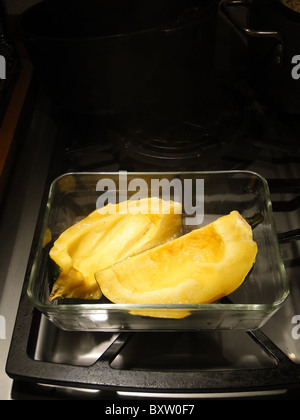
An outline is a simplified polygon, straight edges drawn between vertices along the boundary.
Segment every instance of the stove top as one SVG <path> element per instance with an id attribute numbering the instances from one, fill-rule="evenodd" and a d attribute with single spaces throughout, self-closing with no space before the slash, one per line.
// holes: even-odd
<path id="1" fill-rule="evenodd" d="M 213 110 L 199 110 L 199 105 L 192 103 L 189 108 L 167 109 L 163 111 L 148 110 L 138 113 L 118 116 L 76 115 L 64 115 L 66 152 L 65 156 L 70 169 L 76 171 L 121 169 L 131 171 L 147 170 L 152 171 L 182 170 L 186 169 L 203 170 L 213 169 L 218 161 L 241 140 L 250 122 L 250 111 L 236 100 L 232 105 L 228 97 L 224 107 L 213 105 Z"/>
<path id="2" fill-rule="evenodd" d="M 282 244 L 281 249 L 291 288 L 291 295 L 281 310 L 271 318 L 262 330 L 247 333 L 235 331 L 229 332 L 167 333 L 72 333 L 59 330 L 31 306 L 26 294 L 27 284 L 47 198 L 49 186 L 55 177 L 65 172 L 82 170 L 103 171 L 131 170 L 132 166 L 124 166 L 129 162 L 137 170 L 145 169 L 145 163 L 138 153 L 123 160 L 123 150 L 117 146 L 128 141 L 123 137 L 124 122 L 111 119 L 104 121 L 98 117 L 86 117 L 74 125 L 64 116 L 48 111 L 43 115 L 44 121 L 39 141 L 49 141 L 46 149 L 53 147 L 52 159 L 48 154 L 49 169 L 45 172 L 40 194 L 42 203 L 31 250 L 14 331 L 7 363 L 7 374 L 14 379 L 11 398 L 33 398 L 46 396 L 50 398 L 118 399 L 156 397 L 199 398 L 208 396 L 220 398 L 224 396 L 250 398 L 286 397 L 299 393 L 300 358 L 299 301 L 300 243 L 295 241 Z M 183 140 L 187 137 L 187 143 L 197 141 L 202 151 L 191 159 L 196 168 L 208 165 L 218 169 L 242 169 L 255 171 L 267 178 L 270 185 L 277 228 L 279 233 L 299 228 L 300 155 L 298 142 L 291 129 L 293 123 L 297 127 L 297 118 L 275 119 L 271 112 L 262 120 L 262 110 L 247 104 L 247 117 L 230 138 L 221 145 L 218 140 L 219 153 L 211 160 L 203 152 L 208 141 L 203 128 L 186 122 L 185 117 L 167 126 L 167 136 L 176 130 L 178 137 L 167 151 L 173 157 L 175 144 L 182 150 L 194 152 Z M 140 136 L 144 151 L 146 145 L 156 153 L 160 146 L 161 139 L 156 135 L 160 120 L 151 138 L 139 126 L 130 123 L 128 132 L 137 134 L 133 141 L 138 145 Z M 190 169 L 191 161 L 181 161 L 183 168 Z M 158 163 L 148 160 L 149 166 L 155 171 Z M 38 122 L 41 129 L 41 109 Z M 19 237 L 13 248 L 18 248 Z M 34 123 L 30 130 L 37 129 Z"/>
<path id="3" fill-rule="evenodd" d="M 231 82 L 229 91 L 214 84 L 215 94 L 185 109 L 159 110 L 119 116 L 76 115 L 57 111 L 39 89 L 33 108 L 31 124 L 21 146 L 5 204 L 0 216 L 0 253 L 2 262 L 0 268 L 0 319 L 5 320 L 5 339 L 0 339 L 0 355 L 5 355 L 0 383 L 0 392 L 13 399 L 125 399 L 194 398 L 300 398 L 300 288 L 298 279 L 300 271 L 300 242 L 295 240 L 281 243 L 281 251 L 291 290 L 290 296 L 284 305 L 261 330 L 247 333 L 236 331 L 223 332 L 211 331 L 192 333 L 72 333 L 59 330 L 33 308 L 27 296 L 26 290 L 51 182 L 58 176 L 67 172 L 88 171 L 115 172 L 119 171 L 222 170 L 238 169 L 254 171 L 265 177 L 269 182 L 276 226 L 279 234 L 300 228 L 300 179 L 299 116 L 285 115 L 258 102 L 243 78 Z"/>

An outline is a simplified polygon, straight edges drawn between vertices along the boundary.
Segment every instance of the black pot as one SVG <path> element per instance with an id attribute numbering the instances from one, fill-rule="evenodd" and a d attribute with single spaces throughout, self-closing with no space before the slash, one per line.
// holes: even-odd
<path id="1" fill-rule="evenodd" d="M 50 95 L 60 107 L 82 112 L 95 113 L 118 113 L 146 107 L 174 105 L 189 101 L 195 93 L 195 82 L 205 84 L 205 79 L 209 74 L 213 63 L 215 22 L 218 0 L 212 0 L 105 0 L 46 0 L 27 11 L 21 18 L 20 32 L 37 73 Z"/>
<path id="2" fill-rule="evenodd" d="M 300 14 L 287 7 L 279 0 L 254 0 L 250 1 L 244 0 L 237 1 L 231 0 L 226 0 L 223 4 L 224 10 L 228 12 L 228 9 L 233 6 L 243 6 L 248 8 L 248 26 L 240 29 L 248 38 L 248 78 L 261 100 L 270 105 L 275 106 L 282 111 L 289 113 L 296 114 L 300 114 L 300 69 L 298 65 L 298 58 L 300 64 Z"/>

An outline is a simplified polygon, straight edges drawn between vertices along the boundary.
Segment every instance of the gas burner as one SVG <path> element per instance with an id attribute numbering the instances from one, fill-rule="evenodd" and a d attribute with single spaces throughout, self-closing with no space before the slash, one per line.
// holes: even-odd
<path id="1" fill-rule="evenodd" d="M 244 108 L 241 108 L 220 113 L 201 112 L 194 110 L 182 115 L 175 114 L 166 116 L 162 115 L 144 117 L 132 122 L 121 128 L 116 135 L 118 148 L 123 165 L 129 166 L 136 171 L 142 167 L 151 170 L 157 170 L 165 168 L 188 169 L 207 169 L 221 159 L 226 152 L 227 146 L 231 146 L 234 142 L 241 139 L 242 134 L 244 134 L 249 122 L 248 114 Z"/>
<path id="2" fill-rule="evenodd" d="M 119 137 L 119 141 L 121 156 L 129 158 L 135 161 L 156 166 L 179 167 L 197 161 L 202 155 L 205 148 L 213 150 L 216 145 L 210 144 L 208 132 L 201 126 L 197 126 L 191 125 L 184 121 L 168 124 L 160 130 L 156 130 L 146 127 L 140 127 L 136 129 L 130 130 L 128 135 Z"/>

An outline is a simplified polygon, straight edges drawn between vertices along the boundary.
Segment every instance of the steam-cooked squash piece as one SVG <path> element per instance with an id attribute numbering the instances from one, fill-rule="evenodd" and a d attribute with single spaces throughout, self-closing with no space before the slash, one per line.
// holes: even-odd
<path id="1" fill-rule="evenodd" d="M 211 224 L 151 250 L 130 258 L 100 272 L 96 276 L 97 281 L 104 295 L 114 303 L 141 304 L 204 304 L 211 303 L 231 293 L 239 287 L 242 283 L 254 264 L 257 253 L 257 245 L 253 240 L 252 229 L 240 214 L 235 211 L 228 215 L 223 217 Z M 162 311 L 162 316 L 168 316 L 166 311 Z"/>
<path id="2" fill-rule="evenodd" d="M 102 296 L 100 288 L 95 279 L 95 273 L 116 263 L 126 258 L 157 246 L 179 236 L 181 229 L 181 204 L 153 198 L 151 199 L 144 199 L 137 202 L 123 202 L 117 205 L 109 204 L 101 209 L 93 212 L 85 219 L 68 229 L 58 238 L 50 252 L 50 256 L 61 269 L 61 273 L 52 290 L 50 300 L 57 298 L 98 299 Z M 156 210 L 156 214 L 151 214 L 151 207 Z"/>

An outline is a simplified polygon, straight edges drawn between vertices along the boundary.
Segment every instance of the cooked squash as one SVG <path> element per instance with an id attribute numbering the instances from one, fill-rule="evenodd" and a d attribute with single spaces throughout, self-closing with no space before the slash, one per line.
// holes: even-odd
<path id="1" fill-rule="evenodd" d="M 191 232 L 179 238 L 136 256 L 134 256 L 96 274 L 96 279 L 104 295 L 111 301 L 115 303 L 138 304 L 208 304 L 230 294 L 241 285 L 254 264 L 257 253 L 257 245 L 253 240 L 252 229 L 242 216 L 236 210 L 230 214 L 221 218 L 207 226 Z M 168 317 L 167 311 L 162 311 L 161 316 Z M 147 315 L 147 311 L 139 313 Z M 181 317 L 179 312 L 176 317 Z"/>
<path id="2" fill-rule="evenodd" d="M 85 219 L 68 229 L 58 238 L 50 252 L 50 257 L 61 269 L 61 273 L 54 285 L 49 299 L 53 300 L 57 298 L 93 299 L 101 299 L 101 290 L 95 279 L 95 273 L 119 261 L 131 256 L 150 249 L 175 238 L 179 236 L 181 229 L 181 204 L 177 203 L 164 201 L 157 198 L 140 200 L 136 202 L 128 201 L 116 205 L 110 204 L 92 213 Z M 151 214 L 151 207 L 158 210 L 156 214 Z"/>

